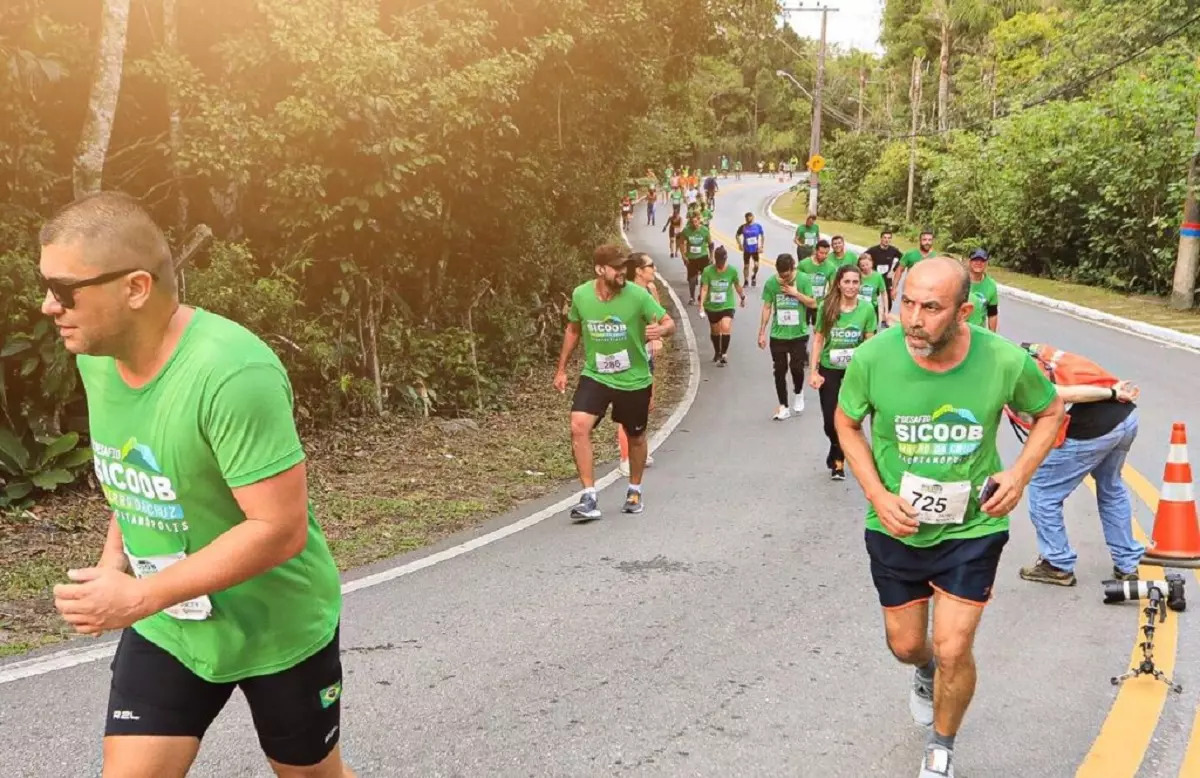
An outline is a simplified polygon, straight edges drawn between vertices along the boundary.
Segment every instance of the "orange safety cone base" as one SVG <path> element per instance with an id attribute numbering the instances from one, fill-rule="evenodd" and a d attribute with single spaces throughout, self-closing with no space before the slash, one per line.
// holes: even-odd
<path id="1" fill-rule="evenodd" d="M 1191 558 L 1163 556 L 1156 555 L 1148 550 L 1140 561 L 1141 564 L 1190 569 L 1200 569 L 1200 558 Z"/>

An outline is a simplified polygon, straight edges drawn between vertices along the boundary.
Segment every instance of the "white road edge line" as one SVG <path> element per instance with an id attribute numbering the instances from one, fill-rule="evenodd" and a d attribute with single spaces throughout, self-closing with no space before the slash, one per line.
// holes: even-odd
<path id="1" fill-rule="evenodd" d="M 1001 284 L 996 284 L 1001 293 L 1013 299 L 1069 316 L 1078 320 L 1096 324 L 1130 335 L 1136 336 L 1164 346 L 1200 353 L 1200 336 L 1184 333 L 1168 328 L 1128 319 L 1066 301 L 1059 300 Z M 768 217 L 780 225 L 794 229 L 796 224 L 775 214 L 774 207 L 776 201 L 790 190 L 790 188 L 778 193 L 771 198 L 767 206 Z M 847 242 L 847 249 L 861 252 L 865 248 Z"/>
<path id="2" fill-rule="evenodd" d="M 571 496 L 508 525 L 458 545 L 413 561 L 347 582 L 342 585 L 342 593 L 346 594 L 380 585 L 462 555 L 524 530 L 558 514 L 575 504 L 578 496 Z M 101 645 L 66 649 L 36 658 L 0 665 L 0 685 L 111 657 L 115 652 L 117 640 L 109 640 Z M 680 314 L 689 357 L 690 376 L 684 397 L 664 424 L 649 440 L 649 451 L 655 451 L 678 426 L 694 404 L 700 381 L 700 367 L 697 352 L 697 341 L 684 305 L 670 284 L 662 276 L 658 276 Z M 596 489 L 603 490 L 621 477 L 615 468 L 596 481 Z M 626 244 L 632 248 L 628 237 L 624 237 Z"/>

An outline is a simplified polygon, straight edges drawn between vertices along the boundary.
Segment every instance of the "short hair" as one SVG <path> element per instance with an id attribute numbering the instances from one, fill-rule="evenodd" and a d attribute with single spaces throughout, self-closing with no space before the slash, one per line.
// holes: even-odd
<path id="1" fill-rule="evenodd" d="M 796 267 L 796 262 L 793 256 L 788 253 L 781 253 L 776 257 L 775 264 L 776 273 L 785 273 L 790 272 Z"/>
<path id="2" fill-rule="evenodd" d="M 920 233 L 919 237 L 924 237 L 925 235 L 929 235 L 930 237 L 934 237 L 934 232 L 932 230 L 926 229 Z"/>
<path id="3" fill-rule="evenodd" d="M 603 266 L 615 268 L 623 268 L 629 253 L 614 244 L 609 243 L 600 245 L 594 252 L 594 264 L 598 266 Z"/>
<path id="4" fill-rule="evenodd" d="M 881 239 L 884 235 L 889 236 L 893 234 L 891 230 L 885 229 L 880 232 L 880 235 Z"/>
<path id="5" fill-rule="evenodd" d="M 832 241 L 841 240 L 844 242 L 846 241 L 842 235 L 835 235 L 830 238 L 830 243 L 832 243 Z"/>
<path id="6" fill-rule="evenodd" d="M 753 217 L 753 212 L 747 212 L 743 215 L 746 217 L 754 218 Z"/>
<path id="7" fill-rule="evenodd" d="M 831 247 L 829 241 L 825 239 L 820 239 L 816 244 L 816 248 L 827 248 L 827 249 Z"/>
<path id="8" fill-rule="evenodd" d="M 154 273 L 163 289 L 174 294 L 176 290 L 175 272 L 170 247 L 163 232 L 138 200 L 122 192 L 104 191 L 83 196 L 59 210 L 41 229 L 39 237 L 40 246 L 59 245 L 77 242 L 85 243 L 88 249 L 84 260 L 89 264 L 110 270 L 141 269 Z"/>

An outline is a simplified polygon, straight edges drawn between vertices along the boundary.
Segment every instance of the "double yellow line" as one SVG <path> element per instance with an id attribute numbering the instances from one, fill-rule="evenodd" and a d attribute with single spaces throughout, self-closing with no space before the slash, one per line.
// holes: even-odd
<path id="1" fill-rule="evenodd" d="M 1168 693 L 1166 684 L 1147 676 L 1138 676 L 1123 683 L 1091 748 L 1076 773 L 1076 778 L 1135 778 L 1158 724 Z M 1171 614 L 1156 627 L 1154 651 L 1155 665 L 1170 678 L 1175 670 L 1178 633 L 1178 615 Z M 1150 508 L 1152 514 L 1157 512 L 1159 496 L 1157 489 L 1141 474 L 1128 464 L 1123 468 L 1122 477 L 1138 498 Z M 1200 709 L 1198 708 L 1178 778 L 1200 778 Z M 1139 621 L 1130 660 L 1131 666 L 1140 662 L 1142 654 L 1140 646 L 1146 615 L 1139 610 Z M 1162 566 L 1139 564 L 1139 577 L 1144 580 L 1161 579 L 1165 573 Z M 1133 525 L 1135 536 L 1145 545 L 1148 539 L 1136 520 Z M 1088 486 L 1094 490 L 1094 484 L 1089 477 Z M 1195 577 L 1200 583 L 1200 571 Z"/>

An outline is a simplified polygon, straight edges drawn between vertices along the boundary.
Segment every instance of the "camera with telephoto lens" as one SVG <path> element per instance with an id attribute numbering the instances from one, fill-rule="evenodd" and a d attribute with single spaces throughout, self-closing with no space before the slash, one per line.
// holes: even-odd
<path id="1" fill-rule="evenodd" d="M 1130 581 L 1114 580 L 1106 580 L 1102 582 L 1104 589 L 1104 603 L 1109 604 L 1123 602 L 1127 600 L 1162 600 L 1165 595 L 1167 607 L 1172 611 L 1181 612 L 1186 609 L 1185 590 L 1185 579 L 1179 573 L 1167 573 L 1164 580 L 1134 580 Z"/>

